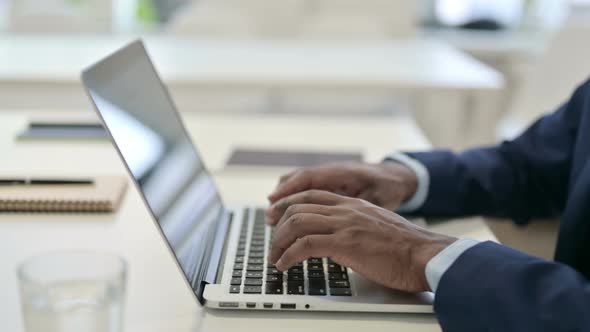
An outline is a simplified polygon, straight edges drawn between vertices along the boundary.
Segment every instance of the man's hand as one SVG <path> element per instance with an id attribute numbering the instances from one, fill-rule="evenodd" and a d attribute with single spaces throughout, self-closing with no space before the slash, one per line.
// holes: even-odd
<path id="1" fill-rule="evenodd" d="M 286 270 L 294 265 L 311 257 L 329 257 L 339 264 L 349 267 L 358 273 L 384 286 L 395 289 L 412 292 L 426 291 L 430 290 L 425 275 L 425 267 L 429 260 L 457 239 L 430 232 L 409 222 L 397 214 L 360 199 L 341 196 L 330 192 L 315 190 L 308 190 L 282 199 L 270 207 L 271 214 L 280 216 L 275 229 L 275 233 L 268 261 L 282 271 Z"/>
<path id="2" fill-rule="evenodd" d="M 272 204 L 281 199 L 296 193 L 312 189 L 324 190 L 346 196 L 360 198 L 392 211 L 396 209 L 399 205 L 413 196 L 417 189 L 417 178 L 415 173 L 404 165 L 394 162 L 386 162 L 379 164 L 352 163 L 330 164 L 317 167 L 299 169 L 282 177 L 275 191 L 268 198 Z M 279 216 L 268 214 L 270 224 L 276 223 Z"/>

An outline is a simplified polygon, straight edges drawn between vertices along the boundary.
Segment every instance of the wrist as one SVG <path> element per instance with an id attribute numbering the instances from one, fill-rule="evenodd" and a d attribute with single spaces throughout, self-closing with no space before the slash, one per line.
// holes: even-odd
<path id="1" fill-rule="evenodd" d="M 410 168 L 404 164 L 400 163 L 396 161 L 386 161 L 380 164 L 380 166 L 382 169 L 393 177 L 401 190 L 401 199 L 400 203 L 404 203 L 410 200 L 416 193 L 418 189 L 418 178 L 416 173 Z"/>
<path id="2" fill-rule="evenodd" d="M 430 260 L 459 239 L 439 234 L 430 233 L 427 238 L 419 244 L 413 247 L 411 252 L 412 266 L 414 269 L 414 273 L 423 289 L 428 291 L 432 291 L 426 277 L 426 267 Z"/>

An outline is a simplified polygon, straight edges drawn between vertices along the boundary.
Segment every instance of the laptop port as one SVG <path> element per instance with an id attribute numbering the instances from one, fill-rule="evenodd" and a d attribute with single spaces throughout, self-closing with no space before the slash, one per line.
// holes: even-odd
<path id="1" fill-rule="evenodd" d="M 296 309 L 296 304 L 292 303 L 281 303 L 280 306 L 281 309 Z"/>
<path id="2" fill-rule="evenodd" d="M 237 308 L 239 307 L 239 303 L 237 302 L 219 302 L 219 307 L 222 308 Z"/>
<path id="3" fill-rule="evenodd" d="M 247 304 L 246 302 L 246 307 L 249 308 L 256 308 L 256 303 L 248 302 Z"/>
<path id="4" fill-rule="evenodd" d="M 273 307 L 273 303 L 264 303 L 263 306 L 265 309 L 272 309 Z"/>

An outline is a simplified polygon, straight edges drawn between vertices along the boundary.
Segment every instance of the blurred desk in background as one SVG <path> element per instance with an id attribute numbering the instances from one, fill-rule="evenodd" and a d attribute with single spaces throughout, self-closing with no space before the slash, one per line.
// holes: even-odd
<path id="1" fill-rule="evenodd" d="M 503 87 L 504 79 L 502 74 L 446 43 L 428 39 L 377 41 L 232 41 L 185 39 L 161 36 L 147 36 L 145 42 L 180 111 L 197 112 L 205 109 L 226 112 L 349 113 L 395 113 L 400 110 L 411 110 L 436 146 L 455 146 L 469 142 L 468 136 L 481 134 L 481 128 L 491 127 L 486 116 L 496 105 L 481 109 L 473 105 L 483 104 Z M 14 109 L 87 109 L 90 105 L 79 81 L 80 71 L 132 40 L 132 36 L 5 36 L 0 41 L 0 107 Z M 442 113 L 446 121 L 439 121 Z"/>
<path id="2" fill-rule="evenodd" d="M 113 215 L 0 214 L 0 250 L 3 254 L 0 269 L 0 331 L 22 331 L 21 310 L 15 270 L 17 264 L 29 256 L 52 250 L 79 248 L 117 252 L 129 261 L 129 269 L 125 317 L 125 331 L 210 331 L 277 332 L 287 328 L 291 331 L 328 331 L 355 332 L 360 330 L 417 332 L 441 330 L 433 315 L 405 314 L 292 313 L 228 312 L 205 309 L 197 305 L 152 221 L 135 188 L 131 187 L 121 209 Z M 396 149 L 425 149 L 430 146 L 410 117 L 310 117 L 279 115 L 214 115 L 204 113 L 185 115 L 185 122 L 205 160 L 215 176 L 224 200 L 228 202 L 265 204 L 267 193 L 273 189 L 281 170 L 224 170 L 223 165 L 233 146 L 282 147 L 289 149 L 306 149 L 361 150 L 368 161 L 379 161 L 384 154 Z M 0 173 L 10 171 L 76 175 L 109 174 L 127 174 L 110 142 L 96 143 L 15 142 L 14 137 L 35 114 L 21 110 L 16 112 L 0 111 L 0 150 L 2 154 Z M 433 230 L 458 236 L 486 240 L 495 240 L 494 236 L 480 219 L 447 222 L 434 226 Z M 60 114 L 46 110 L 40 114 L 45 119 L 50 115 L 58 121 L 71 114 Z"/>
<path id="3" fill-rule="evenodd" d="M 503 76 L 496 71 L 447 44 L 431 40 L 365 41 L 356 42 L 300 41 L 213 41 L 152 36 L 144 38 L 157 68 L 173 94 L 178 105 L 183 111 L 199 111 L 199 92 L 217 90 L 220 98 L 233 89 L 248 89 L 260 91 L 295 88 L 334 88 L 373 89 L 391 92 L 416 92 L 449 91 L 459 93 L 496 90 L 503 86 Z M 0 40 L 0 107 L 16 109 L 44 109 L 48 108 L 85 109 L 90 105 L 82 90 L 79 79 L 81 70 L 132 40 L 132 36 L 63 36 L 45 37 L 4 35 Z"/>

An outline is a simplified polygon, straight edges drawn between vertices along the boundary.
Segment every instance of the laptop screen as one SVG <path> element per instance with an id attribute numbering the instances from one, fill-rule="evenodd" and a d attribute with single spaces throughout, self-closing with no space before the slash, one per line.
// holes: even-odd
<path id="1" fill-rule="evenodd" d="M 83 81 L 121 156 L 139 187 L 144 199 L 156 220 L 185 275 L 193 287 L 200 266 L 206 259 L 205 255 L 207 242 L 212 240 L 216 223 L 222 218 L 224 209 L 213 180 L 206 170 L 199 155 L 191 141 L 167 92 L 153 66 L 141 42 L 135 42 L 93 66 L 83 73 Z"/>

